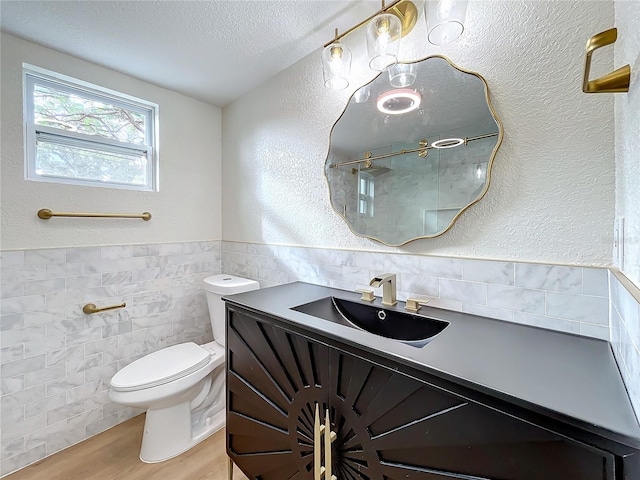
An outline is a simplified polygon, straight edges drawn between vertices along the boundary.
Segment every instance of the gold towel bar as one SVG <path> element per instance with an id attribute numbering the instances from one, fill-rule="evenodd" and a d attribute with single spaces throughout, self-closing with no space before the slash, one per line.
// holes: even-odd
<path id="1" fill-rule="evenodd" d="M 151 213 L 147 212 L 143 212 L 142 214 L 126 214 L 104 213 L 97 213 L 53 212 L 48 209 L 40 209 L 37 214 L 39 218 L 46 220 L 55 217 L 79 217 L 102 218 L 139 218 L 147 221 L 151 219 L 152 217 Z"/>
<path id="2" fill-rule="evenodd" d="M 582 89 L 584 93 L 623 93 L 629 91 L 631 72 L 630 64 L 628 64 L 595 80 L 589 80 L 591 64 L 591 58 L 594 51 L 602 47 L 615 43 L 617 39 L 617 29 L 613 28 L 593 36 L 587 41 L 583 83 Z"/>
<path id="3" fill-rule="evenodd" d="M 125 308 L 127 304 L 123 302 L 121 305 L 116 305 L 107 307 L 103 307 L 99 308 L 94 304 L 90 303 L 85 305 L 83 308 L 83 312 L 86 314 L 90 314 L 108 311 L 121 308 Z"/>

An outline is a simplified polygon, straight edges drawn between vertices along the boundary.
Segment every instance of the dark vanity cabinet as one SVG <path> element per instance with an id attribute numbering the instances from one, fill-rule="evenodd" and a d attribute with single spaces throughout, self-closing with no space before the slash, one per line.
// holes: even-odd
<path id="1" fill-rule="evenodd" d="M 316 404 L 322 413 L 328 410 L 332 431 L 337 434 L 332 446 L 332 470 L 338 480 L 364 479 L 379 480 L 430 479 L 572 480 L 623 480 L 621 471 L 616 472 L 615 456 L 474 400 L 472 395 L 466 396 L 454 393 L 423 376 L 409 376 L 373 355 L 295 328 L 277 319 L 229 305 L 228 310 L 227 353 L 227 449 L 231 458 L 249 478 L 263 480 L 314 479 L 314 413 Z"/>

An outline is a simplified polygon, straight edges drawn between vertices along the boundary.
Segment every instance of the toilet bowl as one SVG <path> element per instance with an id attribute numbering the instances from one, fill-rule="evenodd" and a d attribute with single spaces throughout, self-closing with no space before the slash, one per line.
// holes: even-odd
<path id="1" fill-rule="evenodd" d="M 110 383 L 110 399 L 117 403 L 147 410 L 140 456 L 142 462 L 155 463 L 170 459 L 186 451 L 224 426 L 225 420 L 225 373 L 224 369 L 225 353 L 225 309 L 222 296 L 259 289 L 258 282 L 229 275 L 216 275 L 205 278 L 204 283 L 214 337 L 214 341 L 200 346 L 192 342 L 175 345 L 156 351 L 129 364 L 113 376 Z"/>

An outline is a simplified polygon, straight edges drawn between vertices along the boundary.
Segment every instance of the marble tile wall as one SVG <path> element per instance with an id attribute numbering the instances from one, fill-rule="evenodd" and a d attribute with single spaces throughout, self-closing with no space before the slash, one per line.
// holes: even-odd
<path id="1" fill-rule="evenodd" d="M 259 281 L 262 287 L 291 282 L 297 280 L 349 290 L 369 287 L 368 282 L 374 275 L 386 272 L 397 273 L 398 298 L 418 297 L 429 300 L 431 306 L 459 311 L 586 336 L 609 340 L 608 283 L 607 269 L 465 259 L 389 253 L 380 253 L 231 242 L 222 242 L 222 272 L 251 278 Z M 380 289 L 376 289 L 376 295 L 381 295 Z"/>
<path id="2" fill-rule="evenodd" d="M 611 345 L 637 417 L 640 422 L 640 289 L 633 284 L 620 273 L 613 271 L 609 273 L 610 279 L 610 304 L 611 326 Z"/>
<path id="3" fill-rule="evenodd" d="M 140 412 L 108 402 L 108 379 L 127 363 L 160 348 L 185 341 L 200 343 L 212 340 L 205 295 L 200 286 L 202 279 L 212 274 L 223 272 L 260 280 L 262 288 L 298 280 L 350 290 L 368 288 L 368 280 L 380 272 L 398 272 L 398 298 L 404 301 L 410 295 L 430 300 L 431 305 L 516 322 L 609 340 L 609 295 L 607 269 L 227 242 L 197 242 L 0 252 L 0 406 L 2 408 L 0 474 L 5 475 L 66 447 L 92 436 L 137 414 Z M 623 327 L 618 329 L 618 358 L 629 354 L 628 343 L 619 332 L 638 333 L 637 308 L 635 317 L 629 315 L 620 301 L 614 322 Z M 81 313 L 82 306 L 90 302 L 103 306 L 127 302 L 127 309 L 87 316 Z M 637 362 L 628 368 L 627 380 L 637 370 Z M 618 318 L 634 319 L 623 324 Z"/>
<path id="4" fill-rule="evenodd" d="M 109 428 L 141 412 L 109 402 L 108 383 L 112 375 L 135 359 L 163 347 L 187 341 L 202 343 L 213 340 L 202 281 L 206 276 L 220 273 L 220 242 L 190 242 L 184 243 L 114 246 L 0 252 L 0 376 L 1 392 L 0 475 L 5 475 Z M 115 305 L 124 301 L 128 306 L 124 309 L 90 315 L 82 314 L 83 304 L 94 303 L 99 306 Z"/>

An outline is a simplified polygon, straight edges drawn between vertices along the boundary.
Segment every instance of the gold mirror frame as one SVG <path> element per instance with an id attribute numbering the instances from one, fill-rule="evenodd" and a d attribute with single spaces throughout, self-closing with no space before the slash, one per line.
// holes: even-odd
<path id="1" fill-rule="evenodd" d="M 461 215 L 473 205 L 477 203 L 484 197 L 490 186 L 493 163 L 498 150 L 501 145 L 504 135 L 504 131 L 502 123 L 497 114 L 491 102 L 488 84 L 483 76 L 476 72 L 459 67 L 448 58 L 441 55 L 431 55 L 412 62 L 401 62 L 408 64 L 417 64 L 432 59 L 441 59 L 447 62 L 447 64 L 459 72 L 475 76 L 481 81 L 484 89 L 486 103 L 493 119 L 496 123 L 498 129 L 497 140 L 487 163 L 485 184 L 482 190 L 477 197 L 461 208 L 453 217 L 448 225 L 443 229 L 432 235 L 424 235 L 413 237 L 399 243 L 390 243 L 380 238 L 356 232 L 346 217 L 346 211 L 341 212 L 335 208 L 332 198 L 331 184 L 327 175 L 327 167 L 331 165 L 328 164 L 331 153 L 331 140 L 333 136 L 335 127 L 343 117 L 349 107 L 354 96 L 359 89 L 367 86 L 373 83 L 382 75 L 389 75 L 386 71 L 382 72 L 370 81 L 356 89 L 347 102 L 345 107 L 340 115 L 333 125 L 330 132 L 328 149 L 324 167 L 324 177 L 328 187 L 330 204 L 332 208 L 345 222 L 350 231 L 356 236 L 369 239 L 390 247 L 395 247 L 402 246 L 414 241 L 422 239 L 434 238 L 443 235 L 451 229 Z M 414 151 L 420 151 L 419 148 Z"/>

